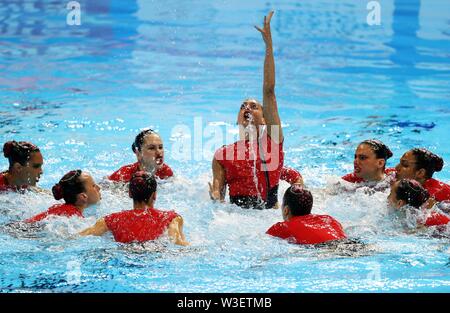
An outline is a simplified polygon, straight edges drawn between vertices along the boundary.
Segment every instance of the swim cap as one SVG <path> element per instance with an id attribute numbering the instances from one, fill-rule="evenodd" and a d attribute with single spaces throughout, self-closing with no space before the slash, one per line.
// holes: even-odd
<path id="1" fill-rule="evenodd" d="M 411 150 L 414 155 L 416 159 L 416 169 L 425 168 L 428 178 L 431 178 L 434 173 L 441 171 L 444 165 L 444 161 L 441 157 L 424 148 L 415 148 Z"/>
<path id="2" fill-rule="evenodd" d="M 137 171 L 132 177 L 129 184 L 129 195 L 134 201 L 141 202 L 147 202 L 156 190 L 157 188 L 157 183 L 155 177 L 143 171 Z"/>
<path id="3" fill-rule="evenodd" d="M 5 158 L 8 158 L 10 167 L 14 165 L 14 163 L 18 163 L 24 166 L 31 157 L 31 153 L 40 151 L 38 147 L 33 144 L 29 142 L 22 141 L 18 142 L 14 141 L 7 141 L 3 147 L 3 151 Z"/>
<path id="4" fill-rule="evenodd" d="M 366 144 L 371 146 L 373 150 L 377 157 L 377 158 L 381 159 L 381 158 L 386 160 L 393 156 L 392 152 L 384 143 L 379 140 L 375 139 L 369 139 L 371 140 L 366 140 L 360 143 L 361 144 Z"/>
<path id="5" fill-rule="evenodd" d="M 4 156 L 5 158 L 9 158 L 12 152 L 15 141 L 9 141 L 4 144 L 3 149 Z"/>
<path id="6" fill-rule="evenodd" d="M 82 171 L 80 170 L 72 170 L 65 174 L 58 183 L 53 186 L 52 191 L 53 195 L 56 200 L 64 199 L 66 203 L 71 204 L 75 204 L 77 200 L 77 195 L 86 191 L 83 183 L 80 178 Z"/>
<path id="7" fill-rule="evenodd" d="M 142 145 L 144 141 L 145 136 L 151 134 L 157 134 L 154 130 L 150 129 L 146 129 L 142 131 L 136 136 L 134 143 L 132 145 L 132 151 L 136 153 L 136 152 L 141 150 Z"/>
<path id="8" fill-rule="evenodd" d="M 418 208 L 426 202 L 429 198 L 429 193 L 420 183 L 415 180 L 411 179 L 403 179 L 399 181 L 397 189 L 397 199 L 405 201 L 409 205 Z"/>
<path id="9" fill-rule="evenodd" d="M 64 196 L 62 188 L 60 184 L 58 183 L 59 184 L 55 184 L 52 188 L 52 192 L 55 199 L 58 200 L 62 199 Z"/>
<path id="10" fill-rule="evenodd" d="M 292 215 L 297 216 L 310 214 L 313 204 L 313 197 L 310 191 L 304 189 L 302 185 L 298 184 L 294 184 L 287 189 L 284 195 L 283 200 L 283 205 L 288 206 Z"/>

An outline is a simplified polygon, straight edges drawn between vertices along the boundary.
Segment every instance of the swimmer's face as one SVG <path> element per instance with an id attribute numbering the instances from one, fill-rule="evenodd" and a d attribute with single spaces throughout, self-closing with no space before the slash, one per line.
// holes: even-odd
<path id="1" fill-rule="evenodd" d="M 372 181 L 383 171 L 385 163 L 385 159 L 378 159 L 375 153 L 370 145 L 364 144 L 360 144 L 356 150 L 355 154 L 354 163 L 354 172 L 357 177 L 368 181 Z"/>
<path id="2" fill-rule="evenodd" d="M 400 182 L 398 181 L 391 185 L 391 189 L 390 193 L 388 197 L 388 202 L 391 207 L 395 209 L 398 209 L 405 205 L 405 203 L 403 200 L 399 200 L 397 197 L 397 194 L 398 186 Z"/>
<path id="3" fill-rule="evenodd" d="M 91 205 L 98 203 L 101 199 L 100 187 L 98 186 L 94 180 L 91 175 L 83 171 L 80 177 L 81 182 L 83 182 L 85 190 L 84 194 L 85 194 L 86 203 L 88 206 Z"/>
<path id="4" fill-rule="evenodd" d="M 145 169 L 158 169 L 162 167 L 164 160 L 164 148 L 163 143 L 159 135 L 152 133 L 154 134 L 149 134 L 144 137 L 144 140 L 140 150 L 136 153 L 138 161 L 143 165 Z"/>
<path id="5" fill-rule="evenodd" d="M 239 111 L 237 123 L 242 126 L 246 127 L 251 124 L 257 126 L 261 125 L 265 125 L 265 121 L 263 115 L 263 109 L 261 105 L 254 99 L 246 99 L 242 104 Z"/>
<path id="6" fill-rule="evenodd" d="M 397 174 L 396 178 L 398 179 L 396 180 L 407 179 L 414 179 L 420 182 L 422 178 L 424 178 L 425 171 L 418 171 L 416 167 L 417 162 L 415 157 L 412 151 L 407 151 L 401 158 L 399 164 L 395 167 Z"/>
<path id="7" fill-rule="evenodd" d="M 43 157 L 41 152 L 37 151 L 30 154 L 30 159 L 24 166 L 20 165 L 17 166 L 17 172 L 24 184 L 31 186 L 36 186 L 36 184 L 39 180 L 43 172 L 42 168 L 43 164 Z M 18 164 L 20 163 L 15 163 Z"/>

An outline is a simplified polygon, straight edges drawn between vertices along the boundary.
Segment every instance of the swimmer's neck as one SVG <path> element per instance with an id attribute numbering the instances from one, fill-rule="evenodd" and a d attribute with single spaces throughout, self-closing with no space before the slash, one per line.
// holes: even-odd
<path id="1" fill-rule="evenodd" d="M 312 214 L 310 213 L 302 215 L 293 215 L 290 213 L 288 213 L 284 216 L 283 217 L 284 221 L 289 221 L 294 218 L 299 217 L 304 217 Z"/>
<path id="2" fill-rule="evenodd" d="M 430 179 L 424 178 L 415 178 L 415 180 L 421 184 L 422 186 Z"/>
<path id="3" fill-rule="evenodd" d="M 365 180 L 363 181 L 370 182 L 375 182 L 382 181 L 385 177 L 386 176 L 384 172 L 382 172 L 372 177 L 366 178 L 362 178 Z"/>
<path id="4" fill-rule="evenodd" d="M 155 172 L 156 172 L 158 168 L 155 166 L 147 166 L 145 165 L 141 162 L 139 162 L 138 165 L 139 171 L 143 171 L 148 173 L 155 174 Z"/>
<path id="5" fill-rule="evenodd" d="M 74 203 L 76 204 L 73 204 L 82 214 L 84 211 L 88 206 L 89 205 L 78 204 Z"/>
<path id="6" fill-rule="evenodd" d="M 134 210 L 140 210 L 148 208 L 153 208 L 154 201 L 150 199 L 149 202 L 138 202 L 134 201 L 133 206 Z"/>
<path id="7" fill-rule="evenodd" d="M 26 186 L 30 185 L 27 179 L 23 179 L 17 175 L 13 175 L 8 170 L 4 175 L 4 177 L 7 183 L 7 185 L 11 186 L 15 186 L 17 187 L 22 186 Z"/>
<path id="8" fill-rule="evenodd" d="M 256 131 L 250 129 L 245 128 L 241 125 L 239 125 L 239 137 L 241 141 L 250 141 L 250 139 L 255 140 L 259 140 L 262 136 L 262 132 L 264 132 L 265 128 L 260 126 L 264 126 L 265 125 L 257 126 L 254 125 L 252 126 L 256 128 Z M 253 134 L 252 139 L 250 135 L 252 132 Z M 247 126 L 248 127 L 251 125 Z"/>

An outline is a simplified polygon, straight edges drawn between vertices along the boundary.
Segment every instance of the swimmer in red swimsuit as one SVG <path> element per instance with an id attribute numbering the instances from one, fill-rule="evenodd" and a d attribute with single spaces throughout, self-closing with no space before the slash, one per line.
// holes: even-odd
<path id="1" fill-rule="evenodd" d="M 44 212 L 25 220 L 26 223 L 33 223 L 41 221 L 50 216 L 63 216 L 68 217 L 77 216 L 83 218 L 83 212 L 86 208 L 99 202 L 101 198 L 100 188 L 89 173 L 78 170 L 67 172 L 57 184 L 53 186 L 52 191 L 55 199 L 58 200 L 64 199 L 65 203 L 54 205 Z"/>
<path id="2" fill-rule="evenodd" d="M 433 178 L 433 174 L 442 170 L 444 163 L 443 159 L 435 154 L 423 148 L 416 148 L 407 152 L 401 157 L 400 162 L 396 167 L 396 175 L 397 179 L 405 179 L 403 178 L 413 179 L 419 182 L 429 193 L 433 200 L 433 205 L 435 201 L 440 202 L 450 200 L 450 185 L 444 183 Z"/>
<path id="3" fill-rule="evenodd" d="M 100 236 L 107 232 L 111 232 L 117 242 L 125 243 L 138 242 L 143 242 L 157 239 L 163 235 L 167 229 L 169 237 L 175 244 L 184 246 L 189 245 L 183 233 L 183 221 L 182 217 L 173 211 L 164 211 L 158 210 L 153 207 L 156 197 L 157 182 L 153 176 L 141 171 L 134 174 L 130 181 L 129 190 L 129 195 L 133 200 L 133 205 L 134 209 L 111 214 L 97 221 L 95 225 L 81 232 L 80 235 L 84 236 L 91 235 Z"/>
<path id="4" fill-rule="evenodd" d="M 311 210 L 313 205 L 313 199 L 312 194 L 301 186 L 294 184 L 286 190 L 283 198 L 282 213 L 284 221 L 273 225 L 267 232 L 267 234 L 287 240 L 292 243 L 301 244 L 317 244 L 335 240 L 345 239 L 346 236 L 340 223 L 332 217 L 327 215 L 319 215 L 311 214 Z"/>
<path id="5" fill-rule="evenodd" d="M 162 140 L 158 133 L 150 129 L 147 129 L 142 131 L 137 135 L 133 144 L 132 145 L 132 149 L 137 158 L 137 162 L 133 164 L 127 165 L 122 167 L 118 170 L 108 177 L 108 179 L 117 182 L 129 182 L 133 174 L 139 171 L 145 171 L 161 179 L 165 179 L 173 176 L 173 171 L 168 165 L 164 163 L 164 149 Z"/>
<path id="6" fill-rule="evenodd" d="M 423 207 L 429 197 L 428 191 L 417 181 L 410 179 L 402 179 L 395 182 L 391 187 L 391 191 L 388 197 L 388 201 L 390 206 L 400 213 L 405 213 L 405 209 L 417 209 L 419 214 L 417 221 L 418 226 L 432 226 L 445 225 L 450 222 L 450 217 L 438 210 L 433 209 L 429 210 Z M 425 215 L 424 219 L 419 215 Z"/>
<path id="7" fill-rule="evenodd" d="M 283 173 L 283 162 L 284 158 L 283 145 L 283 136 L 275 93 L 275 70 L 270 23 L 273 13 L 271 11 L 268 16 L 264 18 L 264 24 L 263 28 L 256 27 L 261 34 L 266 46 L 264 69 L 263 96 L 263 106 L 256 99 L 246 99 L 241 105 L 237 120 L 239 127 L 241 140 L 217 150 L 212 161 L 213 181 L 210 185 L 210 195 L 213 200 L 224 201 L 227 185 L 229 190 L 230 202 L 245 208 L 254 208 L 261 209 L 277 207 L 277 196 L 279 180 Z M 301 175 L 297 175 L 295 182 L 302 182 Z"/>
<path id="8" fill-rule="evenodd" d="M 8 158 L 9 164 L 9 170 L 0 173 L 0 191 L 24 189 L 30 187 L 35 187 L 42 174 L 43 157 L 38 147 L 31 143 L 22 141 L 18 142 L 14 141 L 9 141 L 4 144 L 3 151 L 5 158 Z"/>
<path id="9" fill-rule="evenodd" d="M 383 143 L 381 141 L 372 139 L 373 140 L 366 140 L 360 143 L 355 151 L 354 166 L 354 172 L 343 176 L 342 179 L 348 182 L 354 183 L 373 182 L 375 183 L 380 182 L 388 178 L 387 175 L 391 174 L 392 169 L 386 169 L 386 162 L 393 155 L 390 149 Z"/>

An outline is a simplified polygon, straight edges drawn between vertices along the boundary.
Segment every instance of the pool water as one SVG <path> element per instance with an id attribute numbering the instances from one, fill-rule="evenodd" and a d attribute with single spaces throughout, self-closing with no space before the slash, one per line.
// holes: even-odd
<path id="1" fill-rule="evenodd" d="M 81 1 L 81 26 L 66 25 L 66 1 L 8 1 L 0 0 L 0 141 L 29 140 L 41 147 L 45 160 L 44 172 L 39 185 L 49 190 L 68 170 L 79 168 L 89 171 L 104 186 L 102 203 L 86 210 L 87 220 L 54 218 L 41 229 L 26 232 L 2 225 L 0 233 L 0 291 L 5 292 L 445 292 L 450 292 L 450 246 L 448 238 L 435 238 L 428 231 L 409 235 L 388 212 L 386 205 L 387 191 L 368 194 L 362 189 L 352 193 L 337 194 L 331 185 L 339 176 L 352 171 L 353 152 L 358 142 L 368 138 L 379 138 L 395 152 L 387 166 L 395 166 L 404 151 L 417 146 L 425 147 L 450 160 L 448 140 L 450 111 L 450 19 L 450 2 L 438 0 L 381 0 L 381 25 L 368 26 L 366 1 L 353 0 L 335 1 L 205 1 Z M 237 111 L 243 99 L 250 97 L 261 99 L 264 47 L 260 35 L 252 26 L 262 24 L 262 18 L 270 9 L 275 9 L 272 26 L 277 76 L 276 92 L 285 134 L 285 165 L 299 169 L 315 198 L 313 212 L 330 214 L 341 222 L 349 236 L 363 241 L 366 245 L 315 248 L 292 245 L 265 235 L 265 231 L 282 217 L 279 210 L 256 211 L 244 210 L 229 204 L 210 203 L 207 184 L 211 179 L 210 160 L 214 148 L 234 141 Z M 164 140 L 167 163 L 174 169 L 176 177 L 159 185 L 157 208 L 174 209 L 184 217 L 186 235 L 192 246 L 185 248 L 173 246 L 164 238 L 155 243 L 127 246 L 116 244 L 111 236 L 79 238 L 73 235 L 106 214 L 132 208 L 125 191 L 107 185 L 103 178 L 121 166 L 135 161 L 130 147 L 135 135 L 145 126 L 158 130 Z M 49 194 L 0 194 L 0 225 L 22 220 L 46 209 L 55 202 Z M 436 178 L 450 182 L 450 168 L 446 165 Z M 7 169 L 7 159 L 1 158 L 0 168 Z M 288 185 L 281 182 L 279 198 Z M 211 141 L 214 130 L 221 140 Z"/>

